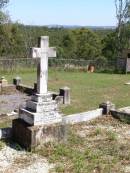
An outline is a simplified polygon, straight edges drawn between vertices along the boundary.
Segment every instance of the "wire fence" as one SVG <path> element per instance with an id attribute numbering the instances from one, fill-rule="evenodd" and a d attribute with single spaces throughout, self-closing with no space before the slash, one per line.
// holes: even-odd
<path id="1" fill-rule="evenodd" d="M 68 59 L 62 59 L 51 58 L 48 62 L 49 68 L 53 68 L 61 70 L 70 71 L 78 70 L 81 71 L 88 71 L 93 69 L 93 71 L 102 72 L 113 72 L 118 70 L 117 67 L 117 63 L 116 61 L 98 60 L 86 60 Z M 37 65 L 38 59 L 26 58 L 20 58 L 16 59 L 0 59 L 0 71 L 9 72 L 21 71 L 33 69 L 36 69 Z M 120 71 L 122 70 L 121 68 Z"/>

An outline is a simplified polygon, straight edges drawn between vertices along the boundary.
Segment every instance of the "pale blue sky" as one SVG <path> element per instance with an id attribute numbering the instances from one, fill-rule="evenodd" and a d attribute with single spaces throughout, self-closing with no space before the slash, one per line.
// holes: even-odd
<path id="1" fill-rule="evenodd" d="M 114 0 L 10 0 L 10 2 L 7 8 L 11 17 L 12 21 L 18 21 L 25 24 L 42 25 L 54 24 L 67 25 L 84 25 L 89 26 L 87 25 L 96 26 L 111 26 L 116 25 L 115 9 Z"/>

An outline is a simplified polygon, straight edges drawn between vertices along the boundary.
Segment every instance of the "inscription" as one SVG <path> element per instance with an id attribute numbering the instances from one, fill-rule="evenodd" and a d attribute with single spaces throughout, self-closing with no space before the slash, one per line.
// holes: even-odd
<path id="1" fill-rule="evenodd" d="M 60 122 L 61 121 L 61 117 L 60 114 L 56 113 L 52 112 L 54 113 L 50 113 L 49 115 L 41 116 L 37 119 L 35 121 L 36 125 L 38 123 L 47 124 L 55 122 Z M 36 118 L 36 117 L 35 116 L 35 118 Z"/>

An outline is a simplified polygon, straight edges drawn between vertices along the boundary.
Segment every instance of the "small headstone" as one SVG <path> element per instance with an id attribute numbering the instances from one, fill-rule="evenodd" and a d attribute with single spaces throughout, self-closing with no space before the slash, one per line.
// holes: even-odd
<path id="1" fill-rule="evenodd" d="M 19 86 L 21 83 L 21 77 L 17 76 L 17 77 L 13 79 L 13 83 L 14 85 Z"/>
<path id="2" fill-rule="evenodd" d="M 70 88 L 68 87 L 63 87 L 65 88 L 60 88 L 60 96 L 63 96 L 63 104 L 70 104 Z"/>
<path id="3" fill-rule="evenodd" d="M 115 104 L 114 104 L 109 101 L 102 103 L 99 105 L 99 108 L 103 108 L 103 113 L 104 115 L 108 115 L 110 112 L 110 110 L 115 110 Z"/>
<path id="4" fill-rule="evenodd" d="M 4 75 L 3 77 L 1 77 L 0 83 L 2 87 L 4 87 L 8 86 L 8 82 L 5 78 Z"/>

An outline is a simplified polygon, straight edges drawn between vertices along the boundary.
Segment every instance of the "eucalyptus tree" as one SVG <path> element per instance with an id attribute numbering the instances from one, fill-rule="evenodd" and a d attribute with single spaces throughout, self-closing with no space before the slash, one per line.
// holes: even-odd
<path id="1" fill-rule="evenodd" d="M 128 26 L 130 22 L 130 0 L 115 0 L 116 13 L 117 21 L 117 27 L 116 31 L 117 33 L 118 49 L 118 56 L 121 56 L 122 51 L 127 44 L 128 47 L 128 39 L 129 41 L 127 32 L 128 30 Z"/>

